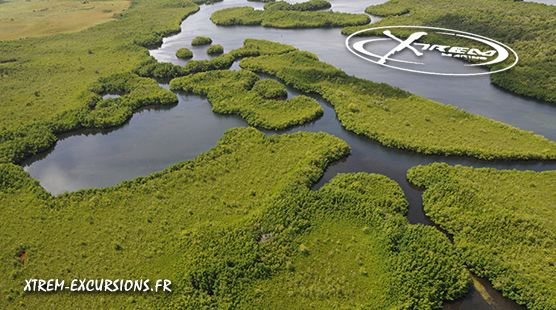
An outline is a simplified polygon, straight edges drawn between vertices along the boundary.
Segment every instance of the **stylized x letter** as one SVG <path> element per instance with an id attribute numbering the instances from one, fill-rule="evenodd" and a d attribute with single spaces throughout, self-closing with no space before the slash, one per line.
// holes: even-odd
<path id="1" fill-rule="evenodd" d="M 422 56 L 423 54 L 410 45 L 423 36 L 428 34 L 425 32 L 417 32 L 412 34 L 404 41 L 403 41 L 392 34 L 389 30 L 385 30 L 383 33 L 387 36 L 401 43 L 396 47 L 390 51 L 380 59 L 378 60 L 377 64 L 384 64 L 392 54 L 396 53 L 408 48 L 414 52 L 418 56 Z"/>

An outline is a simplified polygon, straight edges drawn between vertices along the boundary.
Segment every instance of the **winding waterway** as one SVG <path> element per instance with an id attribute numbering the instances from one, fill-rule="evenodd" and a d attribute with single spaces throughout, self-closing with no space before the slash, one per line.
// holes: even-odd
<path id="1" fill-rule="evenodd" d="M 215 114 L 204 97 L 178 92 L 179 103 L 174 107 L 148 108 L 135 113 L 131 120 L 123 126 L 109 130 L 84 130 L 63 135 L 54 147 L 48 151 L 28 159 L 23 164 L 26 170 L 48 190 L 54 194 L 86 188 L 112 186 L 122 181 L 162 170 L 177 162 L 189 159 L 212 148 L 228 128 L 248 126 L 240 117 Z M 226 52 L 240 47 L 245 38 L 264 39 L 288 44 L 315 54 L 322 60 L 358 77 L 392 85 L 430 99 L 462 108 L 471 113 L 482 115 L 544 136 L 556 141 L 556 106 L 511 94 L 491 84 L 488 76 L 462 77 L 449 78 L 408 73 L 373 65 L 349 53 L 344 45 L 345 38 L 338 28 L 316 29 L 275 29 L 256 26 L 243 26 L 223 27 L 214 25 L 209 19 L 211 13 L 222 8 L 247 5 L 262 9 L 263 3 L 240 0 L 227 0 L 221 3 L 201 6 L 201 10 L 183 21 L 181 33 L 165 39 L 162 46 L 150 52 L 158 61 L 184 65 L 186 61 L 175 58 L 177 48 L 186 47 L 193 51 L 195 59 L 209 59 L 204 47 L 191 47 L 190 42 L 196 35 L 210 36 L 214 43 L 223 45 Z M 329 133 L 347 142 L 352 147 L 352 155 L 328 168 L 322 178 L 313 188 L 318 188 L 339 173 L 364 171 L 386 175 L 400 184 L 410 204 L 408 218 L 411 223 L 431 224 L 422 211 L 421 192 L 406 181 L 406 171 L 413 166 L 439 162 L 477 167 L 542 171 L 556 169 L 556 162 L 488 161 L 459 157 L 428 156 L 385 147 L 375 142 L 342 129 L 332 106 L 317 96 L 313 96 L 323 107 L 324 115 L 314 122 L 284 131 L 263 131 L 269 135 L 305 131 Z M 524 309 L 498 294 L 486 281 L 475 279 L 475 287 L 464 300 L 447 305 L 445 309 Z M 333 1 L 333 11 L 361 13 L 367 5 L 383 3 L 384 0 Z M 301 93 L 287 86 L 289 98 Z M 436 62 L 458 61 L 439 57 Z M 236 62 L 231 70 L 238 70 L 239 66 Z"/>

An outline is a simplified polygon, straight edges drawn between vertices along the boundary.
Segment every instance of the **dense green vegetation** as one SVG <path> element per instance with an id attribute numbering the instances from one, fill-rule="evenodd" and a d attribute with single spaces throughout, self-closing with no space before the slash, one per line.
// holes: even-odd
<path id="1" fill-rule="evenodd" d="M 11 41 L 1 41 L 0 46 L 0 59 L 16 58 L 15 61 L 0 64 L 0 92 L 2 96 L 2 110 L 0 114 L 0 131 L 47 121 L 67 110 L 80 108 L 84 105 L 78 97 L 85 86 L 101 77 L 119 73 L 127 72 L 149 57 L 144 47 L 162 43 L 162 38 L 180 30 L 179 24 L 184 17 L 199 10 L 195 3 L 173 0 L 151 1 L 147 0 L 137 0 L 117 21 L 109 22 L 78 33 Z"/>
<path id="2" fill-rule="evenodd" d="M 207 54 L 211 55 L 215 55 L 222 54 L 224 51 L 223 46 L 219 44 L 215 45 L 212 45 L 207 48 Z"/>
<path id="3" fill-rule="evenodd" d="M 112 75 L 108 77 L 99 77 L 86 88 L 75 95 L 78 105 L 74 108 L 60 111 L 49 118 L 42 118 L 40 122 L 8 129 L 0 132 L 0 162 L 9 162 L 16 163 L 28 156 L 48 149 L 56 140 L 56 134 L 85 127 L 99 127 L 104 128 L 120 125 L 130 118 L 133 110 L 141 106 L 161 104 L 172 104 L 177 103 L 177 97 L 172 93 L 158 86 L 154 80 L 137 77 L 172 78 L 206 71 L 228 69 L 236 59 L 243 57 L 284 53 L 295 49 L 293 47 L 267 41 L 261 41 L 245 40 L 243 48 L 234 51 L 209 60 L 189 61 L 184 67 L 166 63 L 160 63 L 151 57 L 146 58 L 136 66 L 130 72 Z M 306 107 L 314 104 L 306 98 L 301 97 L 287 103 L 292 107 Z M 129 94 L 121 98 L 111 99 L 101 102 L 101 95 L 111 92 Z M 313 113 L 304 114 L 306 118 L 294 117 L 298 123 L 302 123 L 322 113 L 313 108 Z M 293 125 L 290 116 L 285 116 L 291 121 L 275 121 L 272 126 L 278 124 L 276 128 Z M 40 91 L 36 91 L 35 96 L 41 96 Z M 282 111 L 288 105 L 281 105 Z"/>
<path id="4" fill-rule="evenodd" d="M 208 37 L 201 36 L 197 36 L 192 40 L 191 45 L 193 46 L 208 45 L 212 43 L 212 39 Z"/>
<path id="5" fill-rule="evenodd" d="M 272 42 L 264 40 L 258 40 L 246 39 L 242 48 L 230 51 L 231 52 L 209 60 L 196 60 L 188 61 L 185 66 L 181 66 L 168 63 L 161 63 L 156 61 L 153 57 L 149 57 L 132 71 L 140 76 L 145 77 L 168 79 L 184 76 L 195 73 L 204 72 L 212 70 L 218 70 L 229 69 L 235 60 L 245 57 L 280 54 L 295 50 L 295 48 L 287 45 Z"/>
<path id="6" fill-rule="evenodd" d="M 179 20 L 199 9 L 195 3 L 179 0 L 134 0 L 131 7 L 115 21 L 75 34 L 0 43 L 0 91 L 3 100 L 0 127 L 0 308 L 186 308 L 312 307 L 329 308 L 439 308 L 444 302 L 464 295 L 469 285 L 459 254 L 475 273 L 488 277 L 509 296 L 536 308 L 553 307 L 553 271 L 542 269 L 554 265 L 553 228 L 552 196 L 538 208 L 529 198 L 497 206 L 525 207 L 513 229 L 512 214 L 500 212 L 480 223 L 478 230 L 460 229 L 476 238 L 455 249 L 435 228 L 410 224 L 403 217 L 407 204 L 398 185 L 382 176 L 361 174 L 339 176 L 316 193 L 309 190 L 329 163 L 350 153 L 345 142 L 326 134 L 301 133 L 268 137 L 252 128 L 228 130 L 215 149 L 147 177 L 140 177 L 111 188 L 84 190 L 53 197 L 15 163 L 54 144 L 57 133 L 85 127 L 108 127 L 122 125 L 139 106 L 176 104 L 178 98 L 149 78 L 173 78 L 172 87 L 207 95 L 218 113 L 238 113 L 255 126 L 278 129 L 308 121 L 323 113 L 315 100 L 303 96 L 281 101 L 284 87 L 276 81 L 262 80 L 250 71 L 224 71 L 238 58 L 248 70 L 270 73 L 301 90 L 321 94 L 334 105 L 345 127 L 390 146 L 426 153 L 475 156 L 481 158 L 555 158 L 555 144 L 529 133 L 420 98 L 395 88 L 350 77 L 312 55 L 289 46 L 260 40 L 246 40 L 243 48 L 210 60 L 190 61 L 183 67 L 154 61 L 144 48 L 162 43 L 162 37 L 179 31 Z M 22 293 L 25 278 L 94 279 L 171 278 L 173 294 Z M 260 25 L 278 27 L 320 27 L 368 23 L 368 16 L 327 12 L 297 12 L 325 5 L 320 0 L 309 4 L 269 6 Z M 224 20 L 233 14 L 250 22 L 261 16 L 244 10 L 220 13 Z M 492 230 L 515 235 L 526 244 L 504 246 L 512 242 L 492 235 Z M 535 184 L 539 195 L 554 183 L 551 177 Z M 415 173 L 409 175 L 415 184 L 434 187 L 422 180 Z M 535 261 L 521 265 L 515 257 L 525 260 L 530 249 Z M 119 93 L 122 97 L 102 100 L 106 93 Z M 502 186 L 519 184 L 520 179 L 496 183 Z M 488 254 L 474 252 L 475 242 Z"/>
<path id="7" fill-rule="evenodd" d="M 366 9 L 367 13 L 388 17 L 378 22 L 375 26 L 394 25 L 413 25 L 442 27 L 475 33 L 497 40 L 508 45 L 516 51 L 519 56 L 519 62 L 514 68 L 491 76 L 492 82 L 504 88 L 516 93 L 555 103 L 556 99 L 556 47 L 551 43 L 556 41 L 556 7 L 537 3 L 496 0 L 478 0 L 460 1 L 438 0 L 427 1 L 415 0 L 398 0 L 375 6 L 371 6 Z M 355 28 L 343 29 L 346 34 L 358 30 Z M 408 12 L 408 15 L 397 16 Z"/>
<path id="8" fill-rule="evenodd" d="M 211 71 L 174 79 L 170 83 L 171 90 L 182 90 L 198 94 L 205 95 L 213 107 L 214 112 L 225 114 L 239 114 L 251 125 L 269 129 L 281 129 L 305 123 L 323 114 L 323 110 L 314 99 L 304 96 L 298 96 L 288 100 L 278 100 L 268 95 L 274 94 L 279 95 L 275 88 L 265 87 L 268 83 L 261 81 L 256 74 L 245 70 L 235 71 L 224 70 L 226 71 Z M 284 91 L 285 87 L 281 85 Z"/>
<path id="9" fill-rule="evenodd" d="M 93 111 L 101 99 L 98 93 L 91 92 L 87 87 L 91 84 L 115 76 L 120 76 L 135 69 L 142 63 L 151 61 L 145 47 L 162 43 L 162 38 L 180 30 L 180 21 L 188 15 L 196 12 L 199 8 L 196 4 L 177 0 L 152 1 L 148 0 L 138 0 L 115 21 L 106 23 L 78 33 L 0 42 L 0 59 L 9 60 L 0 64 L 0 92 L 2 96 L 2 109 L 0 113 L 0 162 L 17 162 L 27 156 L 46 149 L 52 145 L 56 139 L 55 134 L 85 126 L 109 126 L 119 124 L 129 112 L 129 108 L 149 103 L 164 102 L 168 103 L 169 96 L 176 96 L 157 87 L 154 81 L 148 82 L 141 80 L 146 87 L 143 91 L 139 88 L 134 90 L 137 95 L 151 98 L 133 103 L 122 103 L 122 99 L 109 100 L 98 107 L 103 110 Z M 132 101 L 137 99 L 127 97 Z"/>
<path id="10" fill-rule="evenodd" d="M 155 80 L 140 77 L 131 73 L 122 73 L 99 79 L 82 92 L 79 97 L 84 106 L 80 108 L 61 113 L 49 122 L 44 121 L 39 125 L 32 125 L 0 133 L 0 162 L 11 162 L 16 163 L 28 156 L 44 150 L 51 146 L 56 140 L 55 134 L 79 128 L 106 128 L 121 125 L 132 116 L 133 111 L 141 107 L 152 105 L 166 105 L 177 104 L 178 100 L 175 94 L 159 86 Z M 102 100 L 101 94 L 120 93 L 121 97 Z"/>
<path id="11" fill-rule="evenodd" d="M 223 9 L 215 12 L 211 15 L 211 19 L 215 24 L 227 26 L 234 25 L 261 25 L 265 27 L 286 28 L 303 28 L 326 27 L 339 27 L 368 24 L 370 20 L 369 16 L 364 14 L 353 14 L 328 11 L 320 12 L 273 9 L 263 10 L 256 10 L 252 7 L 247 6 L 245 7 L 235 7 Z"/>
<path id="12" fill-rule="evenodd" d="M 192 58 L 193 57 L 193 53 L 187 48 L 181 48 L 176 51 L 176 57 L 184 59 Z"/>
<path id="13" fill-rule="evenodd" d="M 307 52 L 293 51 L 286 53 L 245 58 L 239 63 L 242 68 L 257 72 L 261 72 L 278 77 L 285 83 L 305 92 L 320 94 L 334 106 L 339 120 L 345 128 L 378 141 L 387 146 L 428 154 L 463 155 L 489 160 L 496 159 L 556 159 L 556 143 L 528 132 L 479 116 L 471 114 L 457 108 L 432 101 L 384 84 L 379 84 L 349 76 L 344 72 L 318 60 L 317 56 Z"/>
<path id="14" fill-rule="evenodd" d="M 352 175 L 340 175 L 316 193 L 305 187 L 285 189 L 263 204 L 262 211 L 233 225 L 207 225 L 185 232 L 183 240 L 183 271 L 180 278 L 180 298 L 168 298 L 166 308 L 208 309 L 224 307 L 246 309 L 321 309 L 344 308 L 389 309 L 440 309 L 444 300 L 453 300 L 467 291 L 469 278 L 451 244 L 444 235 L 432 227 L 410 225 L 403 216 L 408 206 L 399 185 L 383 176 L 360 173 Z"/>
<path id="15" fill-rule="evenodd" d="M 140 64 L 140 65 L 132 71 L 140 76 L 153 78 L 168 79 L 184 76 L 195 73 L 213 70 L 218 70 L 229 69 L 235 60 L 234 56 L 230 54 L 225 54 L 208 60 L 191 60 L 187 62 L 185 66 L 175 65 L 171 63 L 161 63 L 152 58 Z"/>
<path id="16" fill-rule="evenodd" d="M 20 167 L 12 164 L 0 164 L 0 235 L 0 293 L 0 309 L 12 309 L 17 307 L 69 309 L 82 308 L 159 308 L 165 305 L 160 299 L 177 297 L 181 284 L 179 275 L 184 268 L 183 256 L 195 253 L 187 253 L 184 242 L 190 233 L 211 225 L 216 228 L 236 224 L 246 217 L 260 214 L 261 204 L 274 193 L 285 187 L 309 186 L 318 179 L 327 165 L 350 152 L 346 143 L 327 134 L 302 133 L 268 137 L 252 128 L 236 128 L 228 131 L 214 149 L 189 161 L 178 163 L 164 171 L 123 183 L 113 188 L 84 190 L 54 197 L 49 194 Z M 29 278 L 88 279 L 172 279 L 174 293 L 166 295 L 160 293 L 96 293 L 60 292 L 48 294 L 38 293 L 23 293 L 24 280 Z M 24 264 L 18 256 L 23 250 L 26 254 Z"/>
<path id="17" fill-rule="evenodd" d="M 331 7 L 330 1 L 322 0 L 311 0 L 309 1 L 291 4 L 287 2 L 283 1 L 276 1 L 265 4 L 264 9 L 267 10 L 275 10 L 298 11 L 314 11 L 318 10 L 327 9 Z"/>
<path id="18" fill-rule="evenodd" d="M 476 169 L 459 166 L 452 167 L 445 164 L 434 164 L 412 168 L 408 173 L 408 178 L 413 184 L 426 188 L 423 198 L 424 209 L 427 215 L 444 230 L 453 235 L 453 240 L 457 250 L 471 271 L 481 277 L 488 278 L 496 289 L 500 290 L 504 295 L 533 310 L 556 308 L 556 253 L 555 248 L 556 232 L 556 193 L 553 188 L 556 183 L 556 172 L 506 171 L 491 169 Z"/>
<path id="19" fill-rule="evenodd" d="M 284 85 L 277 81 L 270 79 L 262 79 L 264 80 L 257 81 L 254 85 L 252 89 L 254 91 L 264 98 L 268 99 L 287 98 L 287 91 Z"/>

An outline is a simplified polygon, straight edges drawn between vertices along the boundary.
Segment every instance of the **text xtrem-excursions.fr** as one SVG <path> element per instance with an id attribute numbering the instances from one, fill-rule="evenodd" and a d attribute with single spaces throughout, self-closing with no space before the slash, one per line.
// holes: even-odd
<path id="1" fill-rule="evenodd" d="M 172 281 L 165 279 L 158 279 L 155 284 L 154 288 L 150 287 L 150 279 L 132 280 L 128 280 L 118 279 L 114 280 L 104 279 L 74 279 L 66 286 L 66 280 L 52 279 L 47 280 L 41 279 L 30 279 L 25 281 L 26 283 L 24 291 L 29 292 L 53 292 L 66 290 L 74 292 L 91 292 L 95 291 L 100 292 L 143 292 L 152 291 L 156 292 L 161 291 L 171 292 L 170 286 Z"/>

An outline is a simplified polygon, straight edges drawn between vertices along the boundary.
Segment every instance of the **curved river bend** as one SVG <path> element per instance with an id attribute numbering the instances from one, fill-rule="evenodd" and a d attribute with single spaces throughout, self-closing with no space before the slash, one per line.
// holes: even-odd
<path id="1" fill-rule="evenodd" d="M 108 130 L 83 130 L 62 135 L 53 149 L 25 160 L 23 167 L 48 190 L 54 194 L 86 188 L 114 186 L 122 181 L 162 170 L 177 162 L 189 159 L 214 147 L 226 129 L 248 126 L 240 117 L 214 114 L 211 110 L 211 106 L 204 97 L 178 92 L 179 104 L 173 107 L 141 109 L 124 126 Z M 175 58 L 177 48 L 186 47 L 193 51 L 195 59 L 208 59 L 206 47 L 191 47 L 190 42 L 196 35 L 210 36 L 214 43 L 223 45 L 226 52 L 241 47 L 245 38 L 264 39 L 288 44 L 315 54 L 322 60 L 358 77 L 392 85 L 433 100 L 462 108 L 471 113 L 485 116 L 544 136 L 556 141 L 556 106 L 510 94 L 491 84 L 488 75 L 471 77 L 452 77 L 428 76 L 393 70 L 371 64 L 349 53 L 344 45 L 345 38 L 338 28 L 314 29 L 275 29 L 256 26 L 243 26 L 223 27 L 214 25 L 209 19 L 211 13 L 222 8 L 247 5 L 262 9 L 263 3 L 240 0 L 227 0 L 221 3 L 201 6 L 201 10 L 183 21 L 181 33 L 165 39 L 163 45 L 151 53 L 158 61 L 184 65 L 186 61 Z M 384 147 L 375 142 L 342 129 L 331 105 L 317 96 L 313 96 L 324 108 L 324 116 L 312 123 L 279 132 L 263 130 L 268 135 L 301 131 L 326 132 L 343 139 L 352 147 L 352 154 L 347 158 L 329 167 L 322 178 L 313 188 L 318 188 L 339 173 L 364 171 L 386 175 L 400 184 L 410 204 L 408 218 L 411 223 L 431 224 L 422 211 L 421 192 L 406 181 L 406 171 L 413 166 L 439 162 L 477 167 L 542 171 L 556 169 L 556 162 L 488 162 L 470 158 L 429 156 Z M 500 295 L 486 280 L 474 279 L 475 286 L 464 300 L 447 305 L 444 309 L 524 309 Z M 383 0 L 354 0 L 332 2 L 334 11 L 361 13 L 368 5 L 386 2 Z M 289 97 L 302 94 L 288 86 Z M 438 63 L 453 61 L 438 57 Z M 236 70 L 240 67 L 235 63 L 231 70 Z"/>

